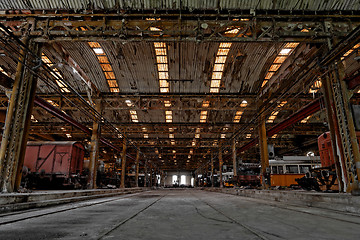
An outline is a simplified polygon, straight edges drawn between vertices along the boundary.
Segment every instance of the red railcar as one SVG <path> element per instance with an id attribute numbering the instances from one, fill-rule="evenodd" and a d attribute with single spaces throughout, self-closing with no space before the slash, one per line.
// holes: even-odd
<path id="1" fill-rule="evenodd" d="M 330 167 L 334 165 L 335 163 L 332 148 L 330 133 L 328 132 L 326 132 L 318 137 L 318 144 L 320 155 L 322 167 Z M 360 132 L 358 132 L 356 133 L 358 142 L 360 148 Z"/>
<path id="2" fill-rule="evenodd" d="M 335 166 L 335 160 L 332 148 L 332 142 L 330 132 L 326 132 L 318 137 L 318 143 L 319 153 L 321 161 L 321 168 L 311 169 L 310 173 L 309 175 L 297 180 L 299 184 L 306 189 L 314 189 L 318 191 L 323 190 L 329 191 L 333 190 L 334 191 L 338 191 L 338 184 Z M 360 143 L 360 132 L 357 132 L 358 143 Z M 344 165 L 344 162 L 341 163 Z"/>
<path id="3" fill-rule="evenodd" d="M 26 187 L 49 188 L 55 188 L 68 186 L 69 187 L 74 187 L 82 184 L 82 177 L 85 149 L 81 142 L 72 142 L 68 141 L 62 142 L 55 142 L 28 142 L 24 162 L 24 168 L 23 179 Z"/>

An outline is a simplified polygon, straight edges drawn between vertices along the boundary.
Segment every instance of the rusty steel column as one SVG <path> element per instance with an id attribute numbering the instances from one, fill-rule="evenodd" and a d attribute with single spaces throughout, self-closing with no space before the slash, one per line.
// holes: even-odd
<path id="1" fill-rule="evenodd" d="M 232 150 L 233 166 L 233 173 L 235 178 L 237 175 L 237 161 L 236 156 L 237 158 L 236 153 L 236 142 L 235 137 L 232 141 Z"/>
<path id="2" fill-rule="evenodd" d="M 32 41 L 25 37 L 23 42 L 31 52 L 38 56 L 38 59 L 21 48 L 21 50 L 14 83 L 7 112 L 0 150 L 0 192 L 12 192 L 17 190 L 20 186 L 22 171 L 26 149 L 32 110 L 33 106 L 37 82 L 36 76 L 34 76 L 33 71 L 36 71 L 40 65 L 40 61 L 41 45 Z"/>
<path id="3" fill-rule="evenodd" d="M 138 182 L 139 178 L 138 180 L 139 176 L 139 166 L 140 152 L 140 148 L 137 152 L 136 160 L 135 164 L 136 168 L 135 177 L 135 183 L 136 187 L 139 187 L 139 180 Z"/>
<path id="4" fill-rule="evenodd" d="M 197 169 L 194 173 L 194 187 L 197 187 L 198 185 L 198 176 Z"/>
<path id="5" fill-rule="evenodd" d="M 347 88 L 347 85 L 344 80 L 345 76 L 344 71 L 344 67 L 340 61 L 333 65 L 333 70 L 334 78 L 333 85 L 334 97 L 336 109 L 336 113 L 339 125 L 338 125 L 341 135 L 340 133 L 344 150 L 344 155 L 345 163 L 349 178 L 348 186 L 348 190 L 354 195 L 360 195 L 360 187 L 359 183 L 360 171 L 360 153 L 352 113 L 350 107 L 350 97 L 351 97 Z"/>
<path id="6" fill-rule="evenodd" d="M 264 189 L 268 189 L 270 185 L 270 181 L 269 164 L 269 160 L 267 144 L 267 139 L 265 123 L 265 117 L 263 114 L 260 118 L 259 133 L 259 143 L 261 159 L 261 168 L 262 188 Z"/>
<path id="7" fill-rule="evenodd" d="M 99 148 L 99 143 L 101 132 L 101 127 L 99 121 L 96 119 L 94 119 L 91 140 L 90 156 L 89 165 L 89 167 L 88 188 L 92 189 L 96 189 L 97 170 L 98 166 Z M 97 112 L 101 113 L 102 109 L 102 104 L 101 99 L 96 99 L 95 104 L 95 108 Z"/>
<path id="8" fill-rule="evenodd" d="M 327 76 L 321 79 L 322 83 L 322 87 L 324 94 L 324 99 L 326 110 L 327 118 L 329 126 L 331 142 L 332 146 L 332 151 L 334 158 L 337 177 L 339 189 L 339 193 L 345 191 L 344 184 L 344 182 L 348 182 L 346 181 L 347 180 L 342 178 L 342 170 L 339 157 L 337 153 L 337 149 L 339 149 L 341 153 L 342 151 L 342 146 L 336 143 L 340 141 L 341 141 L 339 132 L 337 119 L 336 118 L 334 107 L 334 104 L 332 100 L 333 98 L 333 93 L 331 89 L 331 81 L 329 75 L 327 75 Z M 345 175 L 343 176 L 346 176 L 346 172 Z"/>
<path id="9" fill-rule="evenodd" d="M 154 168 L 150 167 L 150 187 L 153 187 L 153 169 Z"/>
<path id="10" fill-rule="evenodd" d="M 219 157 L 218 155 L 219 161 L 219 172 L 220 184 L 220 188 L 224 187 L 223 186 L 223 181 L 222 177 L 223 165 L 222 150 L 222 145 L 220 142 L 219 147 Z"/>
<path id="11" fill-rule="evenodd" d="M 214 164 L 213 153 L 211 150 L 211 184 L 213 188 L 214 186 Z"/>
<path id="12" fill-rule="evenodd" d="M 148 187 L 148 164 L 146 160 L 144 167 L 145 169 L 144 168 L 145 176 L 145 180 L 144 187 Z"/>
<path id="13" fill-rule="evenodd" d="M 123 148 L 122 152 L 121 167 L 122 165 L 121 171 L 122 169 L 121 174 L 121 183 L 120 187 L 123 188 L 125 188 L 126 166 L 126 140 L 124 137 L 123 142 Z"/>

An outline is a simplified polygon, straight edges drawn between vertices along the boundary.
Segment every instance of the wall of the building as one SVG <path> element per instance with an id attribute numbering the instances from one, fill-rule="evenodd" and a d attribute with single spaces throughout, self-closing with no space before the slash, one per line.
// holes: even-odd
<path id="1" fill-rule="evenodd" d="M 186 180 L 184 185 L 186 186 L 190 186 L 191 184 L 191 178 L 193 178 L 192 173 L 190 172 L 185 171 L 181 171 L 179 172 L 166 172 L 165 182 L 165 186 L 172 186 L 174 184 L 173 179 L 173 175 L 177 175 L 178 177 L 179 182 L 177 183 L 181 184 L 180 180 L 182 175 L 185 175 L 185 180 Z"/>

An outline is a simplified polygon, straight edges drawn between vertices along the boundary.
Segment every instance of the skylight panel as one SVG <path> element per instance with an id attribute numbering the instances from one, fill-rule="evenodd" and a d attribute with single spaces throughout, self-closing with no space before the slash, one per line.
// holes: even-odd
<path id="1" fill-rule="evenodd" d="M 110 64 L 100 64 L 103 71 L 106 72 L 112 71 L 112 68 Z"/>
<path id="2" fill-rule="evenodd" d="M 219 93 L 219 88 L 210 88 L 210 93 Z"/>
<path id="3" fill-rule="evenodd" d="M 164 64 L 168 62 L 167 59 L 167 57 L 165 56 L 157 56 L 156 59 L 158 64 Z"/>
<path id="4" fill-rule="evenodd" d="M 158 67 L 158 71 L 161 72 L 168 71 L 168 65 L 166 64 L 158 64 L 157 67 Z"/>
<path id="5" fill-rule="evenodd" d="M 215 63 L 218 64 L 220 63 L 223 64 L 226 62 L 226 58 L 228 57 L 225 56 L 219 56 L 215 58 Z"/>
<path id="6" fill-rule="evenodd" d="M 220 82 L 222 81 L 218 80 L 212 80 L 211 83 L 211 88 L 216 88 L 220 87 Z"/>
<path id="7" fill-rule="evenodd" d="M 270 67 L 269 71 L 275 72 L 280 68 L 281 64 L 272 64 Z"/>
<path id="8" fill-rule="evenodd" d="M 158 56 L 162 55 L 166 56 L 167 55 L 166 48 L 155 48 L 155 54 Z"/>
<path id="9" fill-rule="evenodd" d="M 100 64 L 107 63 L 109 63 L 109 61 L 107 57 L 108 56 L 97 56 L 98 60 Z"/>
<path id="10" fill-rule="evenodd" d="M 219 56 L 227 56 L 229 52 L 230 49 L 226 48 L 225 49 L 223 48 L 219 48 L 217 54 Z"/>
<path id="11" fill-rule="evenodd" d="M 169 84 L 167 80 L 159 80 L 160 89 L 161 88 L 168 88 L 169 86 Z"/>
<path id="12" fill-rule="evenodd" d="M 169 88 L 162 88 L 161 86 L 160 91 L 162 93 L 168 93 L 169 92 Z"/>
<path id="13" fill-rule="evenodd" d="M 162 79 L 160 80 L 165 79 L 169 79 L 169 77 L 168 72 L 159 72 L 159 79 Z"/>
<path id="14" fill-rule="evenodd" d="M 273 63 L 278 64 L 279 64 L 283 63 L 286 59 L 288 57 L 283 56 L 279 56 L 277 57 L 276 57 Z"/>
<path id="15" fill-rule="evenodd" d="M 118 85 L 116 80 L 108 80 L 107 82 L 110 88 L 117 88 Z"/>
<path id="16" fill-rule="evenodd" d="M 265 77 L 266 80 L 269 80 L 274 74 L 274 72 L 268 72 L 266 76 Z"/>
<path id="17" fill-rule="evenodd" d="M 218 72 L 222 72 L 224 69 L 224 64 L 215 64 L 214 67 L 213 71 Z"/>
<path id="18" fill-rule="evenodd" d="M 219 48 L 230 48 L 232 44 L 233 43 L 220 43 Z"/>
<path id="19" fill-rule="evenodd" d="M 221 79 L 222 77 L 222 72 L 213 72 L 212 75 L 212 79 Z"/>
<path id="20" fill-rule="evenodd" d="M 93 48 L 93 52 L 94 51 L 96 55 L 105 55 L 103 49 L 101 48 Z"/>

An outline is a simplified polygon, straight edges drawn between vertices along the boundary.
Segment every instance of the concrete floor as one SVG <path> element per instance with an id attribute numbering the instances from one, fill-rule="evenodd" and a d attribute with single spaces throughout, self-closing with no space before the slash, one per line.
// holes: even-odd
<path id="1" fill-rule="evenodd" d="M 360 217 L 356 215 L 351 215 L 323 209 L 291 206 L 280 203 L 247 198 L 219 193 L 209 192 L 191 189 L 180 190 L 159 190 L 104 199 L 100 199 L 54 207 L 0 215 L 0 239 L 158 239 L 360 239 Z"/>

